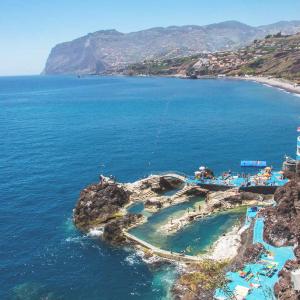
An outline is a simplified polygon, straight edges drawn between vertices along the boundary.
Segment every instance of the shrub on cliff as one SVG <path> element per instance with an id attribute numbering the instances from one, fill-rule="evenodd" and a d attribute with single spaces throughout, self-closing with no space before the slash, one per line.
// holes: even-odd
<path id="1" fill-rule="evenodd" d="M 189 290 L 192 294 L 196 294 L 198 299 L 212 299 L 214 292 L 217 288 L 225 289 L 226 291 L 227 282 L 225 270 L 225 267 L 228 266 L 228 261 L 223 261 L 205 260 L 195 265 L 194 270 L 191 272 L 183 275 L 180 279 L 180 284 Z"/>

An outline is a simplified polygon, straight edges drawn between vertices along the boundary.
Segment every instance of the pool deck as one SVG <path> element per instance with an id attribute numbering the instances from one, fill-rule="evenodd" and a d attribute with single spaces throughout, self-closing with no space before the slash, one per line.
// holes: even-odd
<path id="1" fill-rule="evenodd" d="M 219 176 L 213 179 L 197 179 L 194 177 L 190 177 L 186 179 L 187 183 L 192 185 L 207 186 L 215 187 L 220 190 L 224 189 L 237 188 L 248 190 L 246 189 L 252 190 L 257 187 L 261 187 L 262 192 L 264 187 L 266 190 L 275 191 L 276 188 L 282 186 L 288 182 L 288 179 L 283 179 L 281 173 L 274 171 L 269 179 L 265 181 L 257 182 L 257 175 L 262 176 L 262 172 L 255 175 L 251 175 L 249 178 L 236 175 L 230 176 L 226 178 Z"/>
<path id="2" fill-rule="evenodd" d="M 253 239 L 253 243 L 262 243 L 269 254 L 267 255 L 264 254 L 257 263 L 250 264 L 246 264 L 244 270 L 248 270 L 252 277 L 248 277 L 242 278 L 238 272 L 228 272 L 227 277 L 230 281 L 228 288 L 232 294 L 238 286 L 249 288 L 249 294 L 244 298 L 239 298 L 249 300 L 266 299 L 275 299 L 274 291 L 274 286 L 278 279 L 278 274 L 287 260 L 295 258 L 294 254 L 293 247 L 275 247 L 265 242 L 263 238 L 264 220 L 263 218 L 256 218 L 256 213 L 248 209 L 246 221 L 245 225 L 249 227 L 252 221 L 254 221 Z M 226 294 L 222 291 L 223 290 L 218 289 L 215 294 L 215 299 L 235 299 Z M 261 274 L 264 268 L 274 268 L 273 276 L 266 276 Z"/>

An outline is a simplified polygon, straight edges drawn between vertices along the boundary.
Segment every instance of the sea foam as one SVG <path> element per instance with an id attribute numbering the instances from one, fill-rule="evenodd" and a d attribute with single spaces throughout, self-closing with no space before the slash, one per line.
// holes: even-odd
<path id="1" fill-rule="evenodd" d="M 95 237 L 99 237 L 103 235 L 103 227 L 99 227 L 101 228 L 93 228 L 89 230 L 88 235 L 88 236 Z"/>

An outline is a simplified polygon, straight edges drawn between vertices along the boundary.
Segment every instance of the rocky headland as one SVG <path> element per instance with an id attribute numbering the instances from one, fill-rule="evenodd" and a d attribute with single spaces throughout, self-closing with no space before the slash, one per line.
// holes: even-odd
<path id="1" fill-rule="evenodd" d="M 175 195 L 171 197 L 164 196 L 164 192 L 177 188 L 183 184 L 183 179 L 181 176 L 177 177 L 171 176 L 149 176 L 148 178 L 137 181 L 133 183 L 127 183 L 123 184 L 115 182 L 105 177 L 103 182 L 93 184 L 82 190 L 73 213 L 73 219 L 77 228 L 86 233 L 93 232 L 98 232 L 105 241 L 115 244 L 126 242 L 123 231 L 146 221 L 142 214 L 136 214 L 128 213 L 126 209 L 128 206 L 136 202 L 144 201 L 146 207 L 152 211 L 156 211 L 174 204 L 179 203 L 188 199 L 183 191 L 181 196 Z"/>
<path id="2" fill-rule="evenodd" d="M 106 72 L 118 71 L 123 68 L 135 63 L 141 64 L 145 61 L 177 60 L 181 67 L 174 65 L 166 71 L 161 66 L 157 65 L 152 69 L 153 73 L 158 72 L 165 74 L 169 74 L 174 69 L 188 70 L 190 66 L 189 61 L 186 57 L 198 56 L 201 53 L 213 53 L 217 51 L 231 51 L 249 44 L 257 39 L 280 32 L 283 34 L 294 34 L 300 31 L 300 21 L 282 22 L 263 26 L 255 27 L 235 21 L 226 21 L 224 22 L 202 26 L 191 25 L 181 26 L 157 27 L 130 33 L 123 33 L 113 29 L 109 30 L 101 30 L 78 38 L 74 40 L 62 43 L 57 45 L 51 50 L 44 69 L 44 74 L 102 74 Z"/>
<path id="3" fill-rule="evenodd" d="M 207 254 L 191 259 L 187 256 L 183 260 L 181 254 L 164 251 L 162 256 L 158 250 L 129 237 L 128 230 L 148 220 L 141 214 L 132 214 L 127 212 L 127 207 L 138 202 L 144 202 L 144 209 L 153 213 L 170 206 L 190 200 L 197 195 L 205 199 L 200 206 L 178 218 L 173 219 L 159 229 L 164 234 L 173 234 L 184 226 L 198 219 L 220 212 L 253 205 L 266 206 L 259 212 L 265 219 L 264 239 L 272 245 L 279 246 L 291 245 L 295 247 L 296 260 L 287 262 L 279 274 L 280 276 L 274 290 L 278 299 L 298 300 L 300 295 L 294 291 L 291 280 L 291 271 L 300 268 L 300 252 L 298 244 L 300 240 L 300 210 L 300 179 L 294 179 L 276 191 L 275 195 L 264 195 L 241 191 L 234 189 L 223 191 L 213 192 L 185 184 L 185 177 L 175 174 L 153 175 L 133 183 L 117 183 L 107 179 L 103 182 L 90 185 L 82 191 L 74 211 L 74 223 L 82 231 L 87 233 L 95 229 L 99 229 L 102 239 L 114 245 L 120 245 L 126 243 L 134 246 L 137 252 L 149 264 L 156 266 L 165 263 L 180 262 L 180 274 L 178 280 L 174 283 L 173 292 L 175 299 L 212 299 L 213 292 L 219 285 L 216 281 L 223 281 L 227 271 L 241 268 L 245 263 L 254 262 L 265 249 L 261 244 L 252 244 L 253 227 L 246 228 L 243 220 L 216 241 L 209 250 Z M 207 275 L 210 271 L 215 280 L 206 282 Z M 175 189 L 176 192 L 170 196 L 167 192 Z M 217 274 L 211 271 L 218 269 Z"/>
<path id="4" fill-rule="evenodd" d="M 170 174 L 168 175 L 152 175 L 144 179 L 131 183 L 116 183 L 108 179 L 105 182 L 93 184 L 82 190 L 73 214 L 74 222 L 78 229 L 84 232 L 88 232 L 92 230 L 98 230 L 104 240 L 114 243 L 120 243 L 126 240 L 123 234 L 124 231 L 147 221 L 145 217 L 141 214 L 136 214 L 128 213 L 127 207 L 137 202 L 143 202 L 145 211 L 153 213 L 173 205 L 188 201 L 196 196 L 201 197 L 206 200 L 196 209 L 190 210 L 181 217 L 172 219 L 172 222 L 163 225 L 159 230 L 165 234 L 173 234 L 183 227 L 200 218 L 203 218 L 215 213 L 236 208 L 242 206 L 258 204 L 263 205 L 269 204 L 269 200 L 268 196 L 245 192 L 240 192 L 236 189 L 220 192 L 210 192 L 200 187 L 187 185 L 184 182 L 185 178 L 176 174 Z M 170 196 L 165 193 L 169 191 L 176 189 L 176 192 Z"/>
<path id="5" fill-rule="evenodd" d="M 136 214 L 124 214 L 122 210 L 127 203 L 128 205 L 130 196 L 128 191 L 126 191 L 123 187 L 111 182 L 104 183 L 100 183 L 91 185 L 81 191 L 79 199 L 74 210 L 73 216 L 74 222 L 78 229 L 84 232 L 89 232 L 89 230 L 98 229 L 100 228 L 103 233 L 103 239 L 111 243 L 115 243 L 119 244 L 125 241 L 122 232 L 124 228 L 127 228 L 136 223 L 142 219 L 142 215 Z"/>

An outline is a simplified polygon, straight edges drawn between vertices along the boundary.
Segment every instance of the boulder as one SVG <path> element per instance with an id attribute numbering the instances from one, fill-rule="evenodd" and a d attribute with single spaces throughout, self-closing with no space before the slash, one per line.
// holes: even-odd
<path id="1" fill-rule="evenodd" d="M 123 206 L 129 202 L 129 194 L 121 187 L 114 183 L 105 183 L 103 184 L 94 184 L 89 186 L 83 190 L 80 194 L 80 196 L 75 208 L 73 216 L 75 225 L 81 230 L 86 231 L 92 227 L 98 226 L 101 224 L 106 222 L 111 219 L 115 218 L 117 213 Z"/>
<path id="2" fill-rule="evenodd" d="M 235 206 L 233 205 L 240 204 L 241 204 L 241 197 L 239 192 L 235 189 L 229 189 L 231 190 L 224 191 L 220 191 L 208 193 L 207 197 L 206 198 L 206 202 L 209 208 L 213 211 L 216 209 L 223 208 L 231 208 Z"/>
<path id="3" fill-rule="evenodd" d="M 149 198 L 151 199 L 146 200 L 144 204 L 145 208 L 155 208 L 159 209 L 162 208 L 162 204 L 159 200 L 154 198 Z"/>
<path id="4" fill-rule="evenodd" d="M 276 298 L 280 300 L 299 300 L 300 298 L 300 292 L 294 290 L 292 281 L 291 280 L 291 270 L 295 270 L 300 268 L 300 266 L 299 262 L 291 261 L 293 260 L 288 260 L 285 265 L 283 269 L 279 272 L 279 279 L 277 283 L 275 284 L 274 291 Z"/>
<path id="5" fill-rule="evenodd" d="M 264 246 L 260 243 L 256 243 L 248 246 L 243 254 L 243 262 L 246 263 L 253 263 L 257 261 L 257 260 L 260 256 L 265 250 Z"/>
<path id="6" fill-rule="evenodd" d="M 240 194 L 241 200 L 246 201 L 256 200 L 257 201 L 262 201 L 264 199 L 263 196 L 257 193 L 247 192 L 240 192 Z"/>
<path id="7" fill-rule="evenodd" d="M 104 226 L 103 239 L 108 242 L 112 244 L 116 244 L 119 245 L 126 242 L 126 238 L 123 234 L 123 229 L 126 229 L 138 222 L 143 216 L 140 214 L 128 214 L 120 218 L 115 219 L 109 222 Z"/>
<path id="8" fill-rule="evenodd" d="M 171 176 L 160 176 L 156 182 L 152 183 L 151 188 L 151 190 L 157 193 L 163 193 L 163 192 L 172 190 L 179 187 L 183 184 L 182 180 L 179 179 Z"/>
<path id="9" fill-rule="evenodd" d="M 204 189 L 198 186 L 193 186 L 195 187 L 192 187 L 188 189 L 187 190 L 183 195 L 186 194 L 184 195 L 193 196 L 198 196 L 203 197 L 207 196 L 207 195 L 209 191 L 206 189 Z"/>

